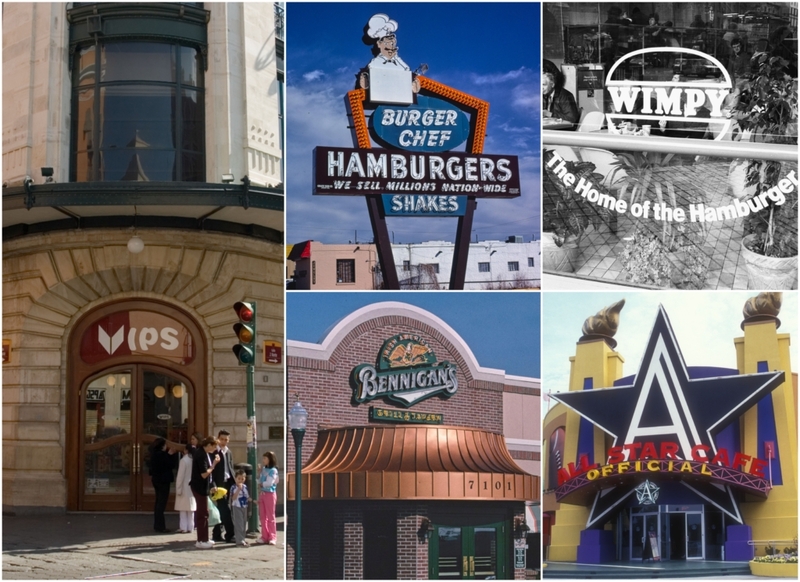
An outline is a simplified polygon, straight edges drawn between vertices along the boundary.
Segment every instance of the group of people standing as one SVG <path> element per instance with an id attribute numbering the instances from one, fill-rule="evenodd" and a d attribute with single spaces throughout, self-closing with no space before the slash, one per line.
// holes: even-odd
<path id="1" fill-rule="evenodd" d="M 168 447 L 165 438 L 157 438 L 150 447 L 150 475 L 155 492 L 154 529 L 160 533 L 172 533 L 166 526 L 165 517 L 172 481 L 175 482 L 175 509 L 180 515 L 180 526 L 176 533 L 190 533 L 195 529 L 197 537 L 196 547 L 200 549 L 212 549 L 216 543 L 233 543 L 247 547 L 246 537 L 248 508 L 253 501 L 246 484 L 247 476 L 244 469 L 235 469 L 232 452 L 228 447 L 230 436 L 229 431 L 221 430 L 216 437 L 193 434 L 181 455 L 178 450 Z M 275 514 L 279 478 L 276 455 L 272 452 L 265 452 L 258 480 L 259 494 L 258 498 L 261 532 L 256 543 L 274 545 L 278 542 Z M 219 518 L 209 539 L 209 510 L 218 512 Z M 173 474 L 177 468 L 177 477 Z"/>

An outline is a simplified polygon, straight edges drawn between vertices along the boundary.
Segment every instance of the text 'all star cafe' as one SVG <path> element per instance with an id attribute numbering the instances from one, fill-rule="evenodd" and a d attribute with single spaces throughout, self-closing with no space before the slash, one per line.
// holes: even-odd
<path id="1" fill-rule="evenodd" d="M 546 414 L 543 432 L 545 456 L 543 512 L 543 536 L 546 562 L 618 563 L 633 560 L 746 562 L 767 551 L 765 546 L 791 547 L 797 537 L 797 382 L 790 365 L 790 334 L 778 332 L 781 293 L 761 293 L 744 304 L 741 337 L 732 338 L 738 368 L 687 367 L 665 309 L 660 306 L 638 370 L 633 376 L 621 377 L 623 359 L 614 339 L 624 299 L 587 319 L 572 361 L 569 391 L 549 395 L 557 404 Z"/>

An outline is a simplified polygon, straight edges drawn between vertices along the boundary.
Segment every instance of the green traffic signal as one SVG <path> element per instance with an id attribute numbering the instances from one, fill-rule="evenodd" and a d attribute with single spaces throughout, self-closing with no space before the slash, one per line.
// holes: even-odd
<path id="1" fill-rule="evenodd" d="M 246 346 L 238 344 L 233 347 L 233 351 L 237 358 L 240 364 L 253 364 L 255 360 L 255 355 L 253 350 Z"/>

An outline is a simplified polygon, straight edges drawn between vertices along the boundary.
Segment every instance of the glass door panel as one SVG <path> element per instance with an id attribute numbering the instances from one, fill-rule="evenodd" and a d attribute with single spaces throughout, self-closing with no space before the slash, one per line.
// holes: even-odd
<path id="1" fill-rule="evenodd" d="M 85 386 L 82 392 L 83 431 L 81 435 L 83 443 L 83 495 L 87 510 L 105 507 L 118 510 L 129 510 L 133 508 L 132 483 L 133 457 L 133 442 L 131 412 L 131 369 L 110 372 L 94 379 Z"/>
<path id="2" fill-rule="evenodd" d="M 506 547 L 504 522 L 480 526 L 435 526 L 435 534 L 431 541 L 429 558 L 431 566 L 431 579 L 500 579 L 507 578 L 507 565 L 504 561 L 506 554 Z"/>
<path id="3" fill-rule="evenodd" d="M 468 565 L 463 554 L 462 528 L 458 527 L 438 527 L 436 532 L 438 543 L 438 579 L 461 579 L 463 571 L 468 571 Z"/>
<path id="4" fill-rule="evenodd" d="M 84 463 L 84 484 L 86 496 L 110 495 L 123 496 L 129 497 L 131 492 L 130 480 L 131 462 L 131 447 L 130 442 L 116 442 L 118 443 L 92 450 L 86 449 Z"/>
<path id="5" fill-rule="evenodd" d="M 84 443 L 89 444 L 97 443 L 119 435 L 131 434 L 131 370 L 122 370 L 106 374 L 94 380 L 88 384 L 85 391 L 84 408 L 85 413 L 84 432 Z"/>
<path id="6" fill-rule="evenodd" d="M 631 559 L 642 559 L 642 554 L 645 534 L 644 533 L 644 516 L 640 514 L 635 514 L 631 516 L 631 525 L 630 536 L 631 549 L 630 553 Z"/>
<path id="7" fill-rule="evenodd" d="M 170 441 L 181 443 L 188 443 L 189 399 L 188 390 L 185 382 L 168 374 L 158 371 L 145 369 L 143 376 L 142 427 L 144 435 L 155 437 L 162 437 Z"/>
<path id="8" fill-rule="evenodd" d="M 474 579 L 491 579 L 496 578 L 497 562 L 497 529 L 492 527 L 475 527 L 474 532 Z"/>
<path id="9" fill-rule="evenodd" d="M 184 444 L 188 442 L 191 409 L 189 403 L 191 388 L 187 381 L 155 368 L 133 365 L 127 368 L 108 371 L 90 380 L 82 389 L 81 456 L 83 478 L 79 498 L 79 509 L 116 511 L 121 510 L 148 511 L 153 509 L 155 498 L 149 474 L 149 447 L 156 438 L 164 436 L 169 442 Z"/>
<path id="10" fill-rule="evenodd" d="M 687 559 L 704 559 L 704 538 L 703 513 L 686 513 L 686 555 Z"/>
<path id="11" fill-rule="evenodd" d="M 652 558 L 655 557 L 654 554 L 658 553 L 659 555 L 658 559 L 660 559 L 659 518 L 659 514 L 645 514 L 645 520 L 646 536 L 645 543 L 651 547 L 646 554 Z M 654 535 L 656 539 L 656 547 L 653 551 L 651 539 Z"/>
<path id="12" fill-rule="evenodd" d="M 631 518 L 630 543 L 630 551 L 631 559 L 636 560 L 641 560 L 642 558 L 645 544 L 650 544 L 649 537 L 650 532 L 654 532 L 658 536 L 658 514 L 633 514 Z M 648 550 L 647 556 L 651 555 Z"/>

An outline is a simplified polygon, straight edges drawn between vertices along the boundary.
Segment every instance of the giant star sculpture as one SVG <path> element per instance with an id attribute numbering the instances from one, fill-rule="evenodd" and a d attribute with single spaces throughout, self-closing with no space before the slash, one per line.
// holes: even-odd
<path id="1" fill-rule="evenodd" d="M 715 436 L 783 382 L 785 372 L 777 371 L 691 380 L 664 307 L 660 306 L 639 370 L 630 386 L 550 394 L 552 398 L 562 403 L 613 437 L 615 446 L 649 441 L 670 440 L 679 443 L 679 458 L 691 459 L 691 449 L 697 445 L 706 445 L 716 454 Z M 635 484 L 607 488 L 597 492 L 586 527 L 604 523 L 611 515 L 635 490 Z M 741 524 L 742 520 L 737 503 L 729 486 L 709 483 L 689 483 L 682 481 L 684 485 Z"/>

